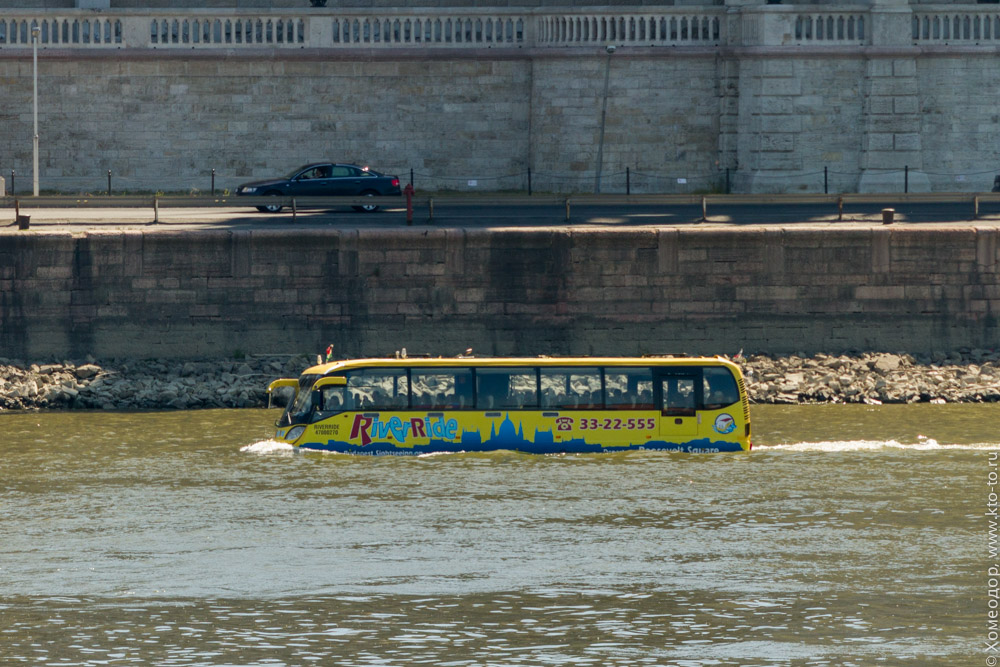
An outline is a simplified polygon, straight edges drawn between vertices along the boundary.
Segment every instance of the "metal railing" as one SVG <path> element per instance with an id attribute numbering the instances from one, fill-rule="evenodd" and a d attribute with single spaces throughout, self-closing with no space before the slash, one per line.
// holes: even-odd
<path id="1" fill-rule="evenodd" d="M 157 224 L 168 221 L 160 219 L 160 208 L 186 209 L 197 208 L 229 209 L 279 203 L 286 207 L 293 223 L 298 212 L 310 209 L 376 204 L 392 209 L 399 208 L 406 211 L 405 225 L 413 225 L 415 209 L 420 208 L 422 224 L 435 224 L 435 203 L 453 221 L 456 207 L 475 207 L 477 219 L 481 219 L 482 211 L 497 207 L 524 206 L 564 208 L 563 223 L 572 223 L 574 206 L 627 206 L 700 207 L 700 213 L 690 218 L 690 222 L 718 222 L 711 218 L 714 207 L 722 207 L 721 222 L 733 222 L 732 206 L 815 206 L 820 208 L 807 214 L 800 221 L 815 221 L 819 215 L 825 222 L 841 221 L 870 223 L 879 218 L 884 226 L 896 222 L 894 206 L 956 204 L 968 211 L 968 220 L 981 220 L 980 204 L 1000 204 L 1000 193 L 932 193 L 896 194 L 818 195 L 814 194 L 766 195 L 577 195 L 572 197 L 511 195 L 416 197 L 404 205 L 398 197 L 347 198 L 343 197 L 221 197 L 135 196 L 108 198 L 87 198 L 46 196 L 24 200 L 11 197 L 0 197 L 0 209 L 10 206 L 16 213 L 14 222 L 0 225 L 26 230 L 31 228 L 31 215 L 20 211 L 57 208 L 79 208 L 102 209 L 112 208 L 151 209 L 152 222 L 143 224 Z M 854 206 L 877 205 L 876 211 L 853 210 L 845 215 L 845 206 Z M 74 222 L 48 221 L 40 224 L 95 224 L 78 220 Z M 985 218 L 996 221 L 996 210 L 986 212 Z M 915 222 L 905 213 L 899 221 Z"/>

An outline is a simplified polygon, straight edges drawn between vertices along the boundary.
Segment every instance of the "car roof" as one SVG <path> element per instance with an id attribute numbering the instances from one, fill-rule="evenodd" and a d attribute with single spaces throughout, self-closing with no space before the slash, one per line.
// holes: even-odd
<path id="1" fill-rule="evenodd" d="M 346 166 L 355 167 L 359 169 L 364 169 L 364 167 L 360 165 L 353 163 L 333 162 L 327 161 L 329 162 L 314 162 L 303 165 L 298 169 L 302 170 L 314 167 L 330 165 L 335 166 Z"/>

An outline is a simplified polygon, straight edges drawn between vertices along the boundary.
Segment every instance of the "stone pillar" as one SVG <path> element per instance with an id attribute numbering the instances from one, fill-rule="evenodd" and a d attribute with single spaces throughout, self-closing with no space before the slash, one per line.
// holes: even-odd
<path id="1" fill-rule="evenodd" d="M 806 163 L 809 145 L 802 137 L 804 84 L 810 68 L 795 43 L 795 25 L 796 13 L 791 6 L 758 4 L 741 8 L 741 24 L 740 45 L 746 49 L 740 56 L 738 67 L 738 98 L 739 120 L 736 144 L 738 169 L 734 183 L 736 191 L 753 193 L 822 191 L 822 180 L 808 172 L 823 166 Z"/>
<path id="2" fill-rule="evenodd" d="M 720 171 L 730 169 L 734 179 L 739 166 L 740 110 L 740 70 L 741 64 L 739 56 L 723 55 L 716 60 L 716 73 L 718 88 L 719 112 L 718 166 Z M 724 0 L 727 10 L 724 33 L 726 47 L 739 47 L 742 43 L 742 24 L 743 20 L 742 7 L 749 5 L 764 4 L 765 0 Z"/>
<path id="3" fill-rule="evenodd" d="M 858 188 L 861 193 L 900 192 L 904 190 L 905 168 L 909 167 L 908 186 L 909 192 L 926 192 L 930 190 L 929 178 L 923 173 L 915 173 L 923 168 L 916 57 L 906 54 L 910 43 L 912 11 L 905 0 L 875 0 L 870 13 L 872 52 L 865 64 L 861 174 Z M 886 55 L 878 55 L 879 47 L 885 47 Z"/>

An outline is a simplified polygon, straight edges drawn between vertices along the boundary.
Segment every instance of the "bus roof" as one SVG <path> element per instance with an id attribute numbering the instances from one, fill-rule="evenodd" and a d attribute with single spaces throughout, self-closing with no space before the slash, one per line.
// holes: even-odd
<path id="1" fill-rule="evenodd" d="M 316 365 L 306 369 L 303 373 L 325 375 L 354 369 L 370 367 L 389 368 L 409 368 L 460 367 L 493 368 L 530 366 L 551 367 L 581 367 L 604 366 L 637 367 L 702 366 L 726 366 L 737 369 L 737 365 L 723 356 L 701 357 L 675 356 L 664 355 L 639 357 L 556 357 L 550 356 L 528 357 L 443 357 L 369 358 L 340 360 Z"/>

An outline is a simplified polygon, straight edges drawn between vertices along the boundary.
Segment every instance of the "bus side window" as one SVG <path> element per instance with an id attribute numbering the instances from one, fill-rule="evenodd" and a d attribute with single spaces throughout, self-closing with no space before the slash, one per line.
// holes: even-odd
<path id="1" fill-rule="evenodd" d="M 608 409 L 639 409 L 650 410 L 654 409 L 652 394 L 652 370 L 647 368 L 636 368 L 632 369 L 605 369 L 606 405 Z"/>
<path id="2" fill-rule="evenodd" d="M 322 409 L 324 412 L 339 411 L 343 409 L 343 399 L 344 389 L 341 387 L 325 387 L 322 393 Z"/>
<path id="3" fill-rule="evenodd" d="M 538 407 L 537 382 L 537 371 L 533 368 L 479 368 L 476 372 L 477 389 L 476 393 L 477 409 L 485 410 L 502 409 L 529 409 Z"/>
<path id="4" fill-rule="evenodd" d="M 344 409 L 363 410 L 382 410 L 405 409 L 408 403 L 409 385 L 405 370 L 397 369 L 376 369 L 353 371 L 348 374 L 348 392 L 344 398 Z"/>
<path id="5" fill-rule="evenodd" d="M 707 367 L 703 369 L 704 387 L 704 407 L 711 410 L 719 409 L 737 402 L 740 400 L 738 387 L 730 370 L 724 367 Z"/>

